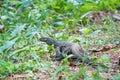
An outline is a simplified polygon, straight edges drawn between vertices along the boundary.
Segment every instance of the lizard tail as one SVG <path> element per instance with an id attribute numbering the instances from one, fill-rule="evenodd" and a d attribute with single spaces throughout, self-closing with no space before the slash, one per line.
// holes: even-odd
<path id="1" fill-rule="evenodd" d="M 98 64 L 93 62 L 93 61 L 88 58 L 83 61 L 88 65 L 91 65 L 95 67 L 99 65 Z"/>

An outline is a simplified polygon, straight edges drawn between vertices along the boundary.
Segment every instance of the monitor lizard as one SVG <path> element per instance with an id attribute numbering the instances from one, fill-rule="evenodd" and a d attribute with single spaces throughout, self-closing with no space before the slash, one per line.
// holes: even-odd
<path id="1" fill-rule="evenodd" d="M 57 41 L 52 38 L 46 37 L 42 37 L 41 39 L 40 37 L 40 41 L 44 42 L 49 45 L 53 45 L 55 49 L 56 55 L 51 57 L 52 59 L 52 60 L 56 61 L 60 61 L 66 57 L 66 55 L 68 55 L 73 54 L 74 56 L 75 57 L 79 59 L 79 61 L 84 62 L 87 64 L 91 65 L 95 65 L 94 64 L 89 58 L 87 58 L 84 60 L 83 61 L 83 57 L 85 57 L 83 53 L 84 53 L 84 52 L 78 43 L 75 43 L 63 41 Z"/>

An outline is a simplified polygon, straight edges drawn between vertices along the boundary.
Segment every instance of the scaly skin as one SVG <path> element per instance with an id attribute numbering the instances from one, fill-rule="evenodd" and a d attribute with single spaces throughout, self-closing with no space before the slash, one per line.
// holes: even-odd
<path id="1" fill-rule="evenodd" d="M 46 37 L 42 37 L 41 39 L 40 37 L 40 41 L 44 42 L 49 45 L 53 45 L 55 49 L 56 53 L 56 55 L 51 57 L 53 59 L 51 60 L 60 61 L 66 57 L 66 55 L 68 55 L 72 54 L 78 59 L 81 61 L 83 61 L 84 54 L 83 56 L 84 51 L 81 49 L 80 45 L 76 43 L 72 43 L 63 41 L 55 41 L 54 39 Z M 84 60 L 85 63 L 92 65 L 93 63 L 91 60 L 87 58 L 87 59 Z"/>

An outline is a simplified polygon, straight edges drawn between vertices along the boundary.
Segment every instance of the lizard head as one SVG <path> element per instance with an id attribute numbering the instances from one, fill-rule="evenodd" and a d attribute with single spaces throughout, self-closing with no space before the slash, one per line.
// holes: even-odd
<path id="1" fill-rule="evenodd" d="M 53 39 L 48 37 L 43 37 L 39 39 L 41 40 L 39 41 L 45 42 L 49 45 L 53 45 L 57 42 Z"/>

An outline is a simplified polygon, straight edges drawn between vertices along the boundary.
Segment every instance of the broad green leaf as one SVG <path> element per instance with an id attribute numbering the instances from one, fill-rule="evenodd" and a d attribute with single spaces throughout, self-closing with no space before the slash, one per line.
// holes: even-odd
<path id="1" fill-rule="evenodd" d="M 96 35 L 102 31 L 100 30 L 96 30 L 90 34 L 95 35 Z"/>
<path id="2" fill-rule="evenodd" d="M 71 78 L 71 80 L 75 80 L 81 77 L 86 75 L 86 71 L 85 68 L 80 68 L 78 73 L 75 73 Z"/>
<path id="3" fill-rule="evenodd" d="M 107 66 L 103 64 L 99 64 L 98 67 L 99 72 L 100 71 L 104 71 L 107 70 L 108 67 Z"/>
<path id="4" fill-rule="evenodd" d="M 100 59 L 101 62 L 110 62 L 110 57 L 106 55 L 103 55 Z"/>
<path id="5" fill-rule="evenodd" d="M 51 65 L 51 63 L 49 62 L 45 62 L 42 67 L 43 68 L 39 68 L 40 71 L 45 70 L 46 70 L 50 69 Z"/>
<path id="6" fill-rule="evenodd" d="M 16 38 L 10 41 L 6 41 L 3 46 L 0 47 L 0 52 L 1 54 L 4 50 L 8 50 L 12 48 L 12 47 L 15 43 L 18 38 Z"/>
<path id="7" fill-rule="evenodd" d="M 13 37 L 17 35 L 17 34 L 21 34 L 21 31 L 25 29 L 24 28 L 27 26 L 24 24 L 22 25 L 21 23 L 19 26 L 18 24 L 14 30 L 13 30 L 11 34 Z"/>
<path id="8" fill-rule="evenodd" d="M 91 31 L 91 29 L 85 28 L 84 28 L 80 30 L 80 32 L 86 35 L 90 33 Z"/>
<path id="9" fill-rule="evenodd" d="M 27 7 L 31 4 L 32 0 L 22 0 L 22 7 Z"/>
<path id="10" fill-rule="evenodd" d="M 114 75 L 114 80 L 120 80 L 120 73 L 118 73 Z"/>
<path id="11" fill-rule="evenodd" d="M 90 11 L 86 13 L 79 18 L 82 19 L 86 17 L 87 16 L 93 12 Z"/>
<path id="12" fill-rule="evenodd" d="M 54 25 L 56 27 L 60 26 L 64 26 L 64 23 L 62 22 L 55 22 Z"/>
<path id="13" fill-rule="evenodd" d="M 80 4 L 76 1 L 78 0 L 66 0 L 69 2 L 73 3 L 73 5 L 78 5 Z"/>
<path id="14" fill-rule="evenodd" d="M 8 19 L 8 16 L 5 15 L 0 17 L 2 18 L 0 19 L 4 20 Z"/>
<path id="15" fill-rule="evenodd" d="M 65 70 L 64 69 L 67 67 L 63 65 L 64 66 L 61 66 L 57 67 L 55 71 L 53 71 L 55 72 L 50 75 L 54 76 L 56 75 L 60 72 Z"/>
<path id="16" fill-rule="evenodd" d="M 26 56 L 31 57 L 39 64 L 40 58 L 36 53 L 30 53 Z"/>
<path id="17" fill-rule="evenodd" d="M 100 74 L 98 70 L 97 72 L 93 72 L 92 75 L 93 79 L 91 80 L 102 80 Z"/>
<path id="18" fill-rule="evenodd" d="M 30 49 L 30 46 L 25 46 L 27 47 L 24 47 L 20 49 L 16 50 L 9 55 L 8 58 L 9 58 L 14 55 L 22 51 L 25 51 Z"/>

